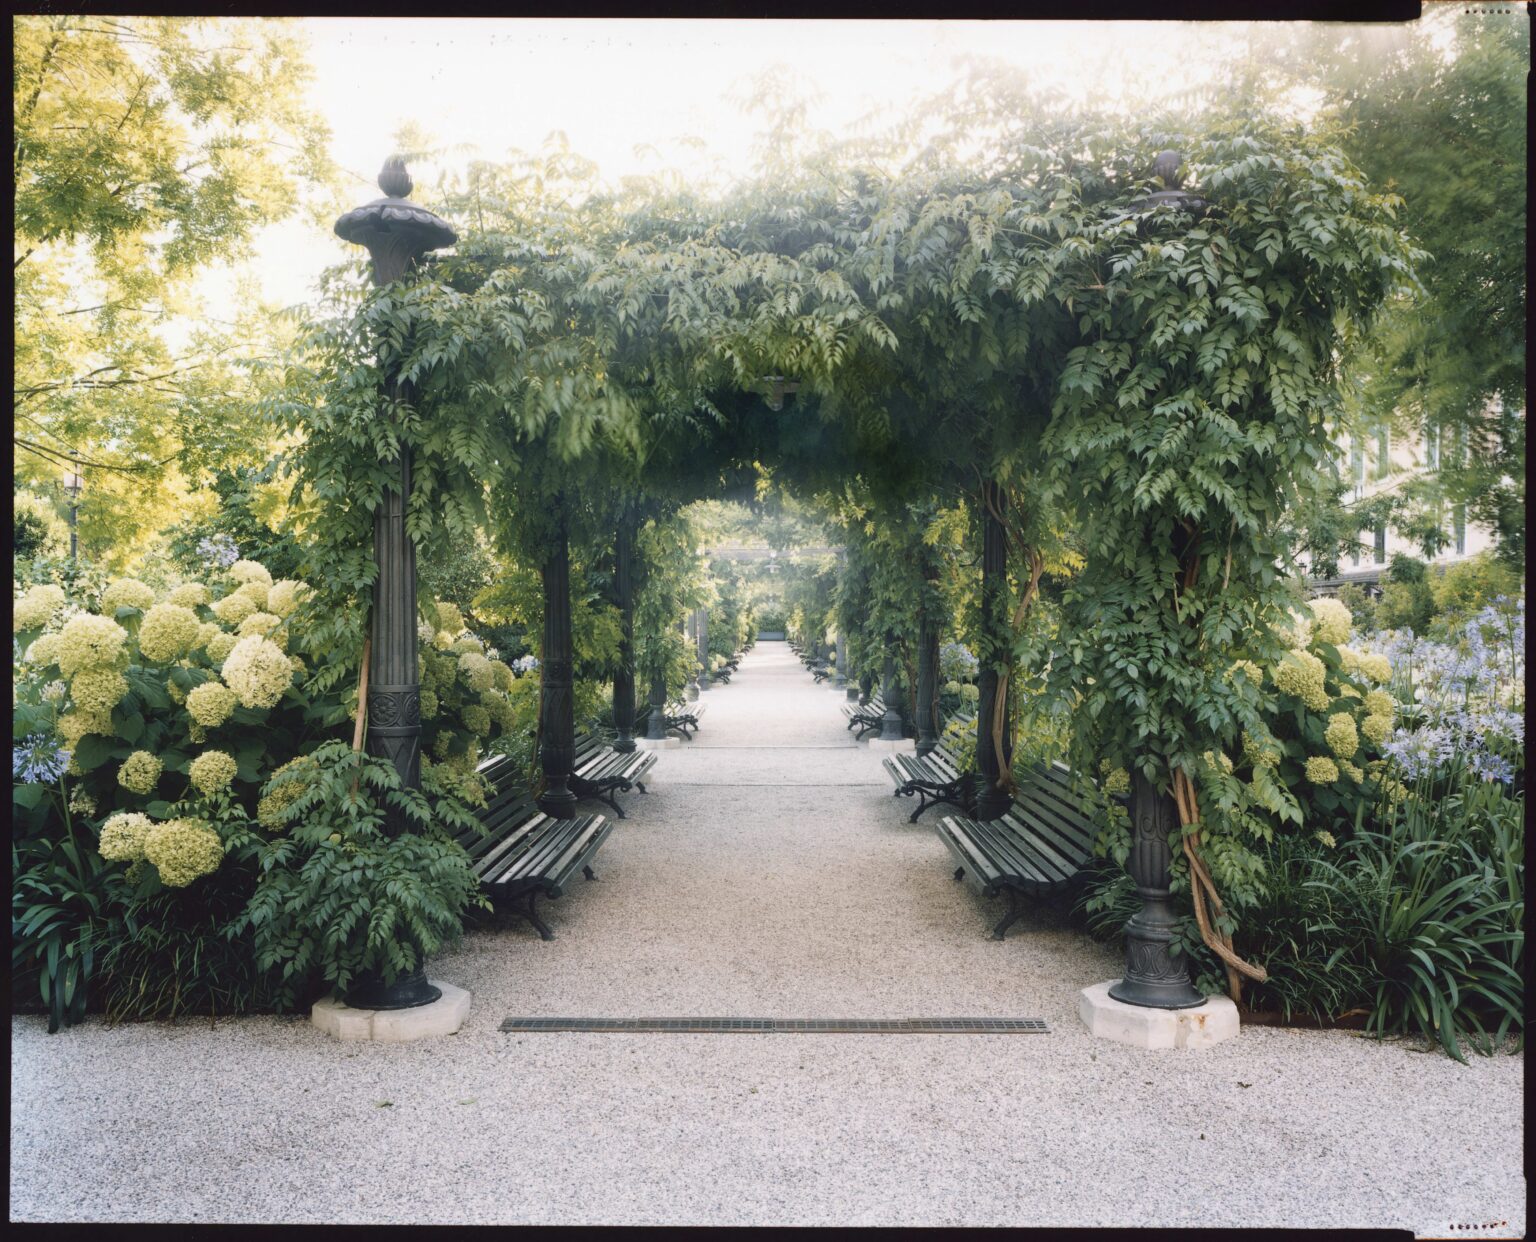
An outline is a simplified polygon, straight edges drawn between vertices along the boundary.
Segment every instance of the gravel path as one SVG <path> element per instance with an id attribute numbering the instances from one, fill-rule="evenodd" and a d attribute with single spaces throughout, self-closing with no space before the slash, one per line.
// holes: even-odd
<path id="1" fill-rule="evenodd" d="M 474 934 L 430 972 L 473 990 L 474 1009 L 458 1036 L 411 1045 L 333 1044 L 301 1018 L 74 1029 L 49 1037 L 39 1017 L 12 1021 L 11 1219 L 114 1221 L 1398 1227 L 1441 1236 L 1523 1235 L 1523 1057 L 1475 1058 L 1470 1066 L 1344 1033 L 1247 1028 L 1237 1040 L 1196 1053 L 1138 1051 L 1090 1039 L 1075 1016 L 1080 987 L 1119 975 L 1116 957 L 1043 911 L 1025 917 L 1001 945 L 984 937 L 1000 910 L 954 882 L 928 820 L 909 826 L 874 753 L 848 738 L 834 691 L 814 685 L 784 645 L 757 647 L 730 685 L 710 690 L 699 740 L 661 754 L 650 796 L 636 796 L 596 861 L 600 879 L 542 908 L 558 939 L 544 944 L 520 924 Z M 508 1014 L 592 1016 L 1045 1017 L 1050 1035 L 979 1036 L 500 1034 Z"/>

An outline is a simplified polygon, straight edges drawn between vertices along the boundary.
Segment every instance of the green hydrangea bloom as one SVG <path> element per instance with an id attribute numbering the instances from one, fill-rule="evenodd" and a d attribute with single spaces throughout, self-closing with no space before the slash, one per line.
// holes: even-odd
<path id="1" fill-rule="evenodd" d="M 147 795 L 155 789 L 162 771 L 162 761 L 152 753 L 143 750 L 133 752 L 119 768 L 117 778 L 120 785 L 134 793 Z"/>
<path id="2" fill-rule="evenodd" d="M 220 632 L 208 640 L 205 646 L 206 653 L 211 661 L 215 664 L 221 664 L 233 650 L 239 640 L 232 634 Z"/>
<path id="3" fill-rule="evenodd" d="M 128 633 L 111 618 L 89 614 L 80 614 L 68 621 L 58 635 L 57 662 L 61 672 L 67 679 L 86 668 L 115 667 L 124 656 Z"/>
<path id="4" fill-rule="evenodd" d="M 257 820 L 264 827 L 273 832 L 280 831 L 286 825 L 286 809 L 300 799 L 311 785 L 316 774 L 313 761 L 307 756 L 299 756 L 276 769 L 268 780 L 257 808 Z"/>
<path id="5" fill-rule="evenodd" d="M 212 606 L 213 613 L 227 625 L 237 626 L 258 610 L 258 604 L 247 595 L 237 592 L 216 601 Z"/>
<path id="6" fill-rule="evenodd" d="M 251 708 L 269 708 L 275 705 L 292 683 L 293 669 L 285 653 L 269 639 L 254 634 L 239 639 L 223 662 L 222 674 L 225 682 L 235 693 L 242 705 Z"/>
<path id="7" fill-rule="evenodd" d="M 460 610 L 456 604 L 440 600 L 435 602 L 437 613 L 437 629 L 447 634 L 451 643 L 453 636 L 464 631 L 466 627 Z"/>
<path id="8" fill-rule="evenodd" d="M 486 708 L 479 704 L 472 704 L 463 709 L 463 722 L 470 731 L 479 736 L 486 736 L 490 733 L 491 723 L 490 716 Z"/>
<path id="9" fill-rule="evenodd" d="M 143 582 L 133 579 L 119 579 L 110 583 L 102 593 L 101 600 L 101 610 L 104 615 L 109 616 L 118 608 L 127 607 L 146 610 L 154 601 L 154 591 Z"/>
<path id="10" fill-rule="evenodd" d="M 455 641 L 449 649 L 456 654 L 472 653 L 483 654 L 485 650 L 484 642 L 472 636 L 466 636 Z"/>
<path id="11" fill-rule="evenodd" d="M 233 757 L 219 750 L 210 750 L 204 752 L 191 762 L 189 776 L 191 784 L 206 796 L 210 796 L 217 792 L 230 786 L 237 772 L 237 764 Z"/>
<path id="12" fill-rule="evenodd" d="M 155 824 L 148 816 L 138 813 L 117 813 L 108 818 L 101 827 L 98 853 L 108 861 L 133 863 L 143 859 L 145 838 Z"/>
<path id="13" fill-rule="evenodd" d="M 1385 716 L 1390 720 L 1395 716 L 1396 708 L 1396 702 L 1389 692 L 1378 689 L 1368 691 L 1364 697 L 1364 705 L 1367 712 L 1372 715 Z"/>
<path id="14" fill-rule="evenodd" d="M 167 663 L 181 656 L 195 644 L 202 624 L 190 607 L 169 603 L 161 603 L 150 608 L 142 620 L 139 633 L 139 647 L 141 655 L 147 660 L 156 663 Z"/>
<path id="15" fill-rule="evenodd" d="M 475 691 L 482 692 L 492 689 L 495 683 L 495 673 L 488 658 L 476 652 L 467 652 L 459 656 L 458 669 L 466 684 Z"/>
<path id="16" fill-rule="evenodd" d="M 224 848 L 216 831 L 204 821 L 192 819 L 175 819 L 153 826 L 146 835 L 144 843 L 144 859 L 156 866 L 162 883 L 169 887 L 184 887 L 196 879 L 217 869 L 224 855 Z"/>
<path id="17" fill-rule="evenodd" d="M 1129 794 L 1131 790 L 1130 776 L 1126 769 L 1119 767 L 1114 767 L 1104 776 L 1103 788 L 1106 793 L 1116 796 L 1124 796 Z"/>
<path id="18" fill-rule="evenodd" d="M 129 686 L 122 674 L 111 668 L 92 668 L 78 672 L 70 682 L 70 696 L 75 707 L 82 712 L 93 715 L 108 714 L 128 694 Z"/>
<path id="19" fill-rule="evenodd" d="M 53 584 L 40 584 L 30 588 L 13 602 L 13 632 L 42 628 L 66 602 L 66 595 L 62 588 Z"/>
<path id="20" fill-rule="evenodd" d="M 437 716 L 439 709 L 438 698 L 434 690 L 423 688 L 420 692 L 420 713 L 423 720 L 430 720 Z"/>
<path id="21" fill-rule="evenodd" d="M 238 636 L 243 638 L 253 634 L 269 637 L 281 649 L 286 651 L 287 633 L 279 617 L 268 612 L 256 612 L 240 623 L 237 632 Z"/>
<path id="22" fill-rule="evenodd" d="M 258 562 L 245 559 L 241 559 L 234 562 L 227 571 L 229 577 L 234 581 L 243 585 L 254 582 L 260 582 L 264 588 L 270 588 L 273 582 L 270 572 Z"/>
<path id="23" fill-rule="evenodd" d="M 188 608 L 194 608 L 208 605 L 211 600 L 211 592 L 208 586 L 199 582 L 188 582 L 179 585 L 169 592 L 166 598 L 167 603 Z"/>
<path id="24" fill-rule="evenodd" d="M 1337 599 L 1321 598 L 1311 601 L 1310 607 L 1314 620 L 1313 640 L 1337 646 L 1344 643 L 1348 638 L 1353 627 L 1353 619 L 1346 605 Z"/>
<path id="25" fill-rule="evenodd" d="M 265 607 L 267 611 L 281 618 L 286 618 L 292 615 L 300 601 L 300 590 L 303 584 L 291 579 L 284 579 L 273 584 L 266 596 Z"/>
<path id="26" fill-rule="evenodd" d="M 1392 732 L 1393 724 L 1393 717 L 1384 715 L 1370 714 L 1365 717 L 1360 726 L 1360 732 L 1371 742 L 1378 747 L 1383 745 Z"/>
<path id="27" fill-rule="evenodd" d="M 113 736 L 114 732 L 109 713 L 74 711 L 61 715 L 57 720 L 55 729 L 71 750 L 78 744 L 80 738 L 88 734 L 99 734 L 105 736 Z"/>
<path id="28" fill-rule="evenodd" d="M 1347 759 L 1355 753 L 1359 745 L 1359 737 L 1354 719 L 1349 713 L 1341 712 L 1332 715 L 1324 732 L 1324 739 L 1331 752 L 1338 758 Z"/>
<path id="29" fill-rule="evenodd" d="M 1335 783 L 1339 778 L 1340 774 L 1338 766 L 1333 759 L 1325 756 L 1314 756 L 1307 759 L 1305 765 L 1305 775 L 1310 782 L 1321 785 Z"/>
<path id="30" fill-rule="evenodd" d="M 1278 749 L 1261 741 L 1248 732 L 1244 730 L 1242 741 L 1244 755 L 1252 767 L 1274 767 L 1279 763 L 1280 755 Z"/>
<path id="31" fill-rule="evenodd" d="M 1338 765 L 1342 773 L 1357 784 L 1365 783 L 1365 774 L 1359 767 L 1345 759 L 1339 759 Z"/>
<path id="32" fill-rule="evenodd" d="M 1263 680 L 1263 672 L 1259 665 L 1249 660 L 1238 660 L 1232 664 L 1228 671 L 1229 680 L 1235 674 L 1240 672 L 1253 685 L 1261 685 Z"/>
<path id="33" fill-rule="evenodd" d="M 1307 651 L 1296 649 L 1288 652 L 1286 656 L 1272 671 L 1273 681 L 1280 690 L 1297 698 L 1314 711 L 1325 711 L 1330 701 L 1325 686 L 1326 668 L 1321 659 Z"/>
<path id="34" fill-rule="evenodd" d="M 40 666 L 45 666 L 56 662 L 62 649 L 61 634 L 53 633 L 42 635 L 29 646 L 24 658 L 27 663 Z"/>

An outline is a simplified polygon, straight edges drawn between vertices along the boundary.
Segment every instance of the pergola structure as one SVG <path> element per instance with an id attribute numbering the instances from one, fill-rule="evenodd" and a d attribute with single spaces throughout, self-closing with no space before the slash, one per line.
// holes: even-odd
<path id="1" fill-rule="evenodd" d="M 1157 364 L 1153 352 L 1135 363 L 1120 392 L 1120 407 L 1135 404 L 1175 373 L 1180 383 L 1231 386 L 1223 371 L 1211 382 L 1201 372 L 1230 364 L 1230 352 L 1255 323 L 1255 290 L 1234 286 L 1222 267 L 1270 244 L 1254 225 L 1239 257 L 1229 261 L 1214 236 L 1229 225 L 1209 225 L 1205 200 L 1180 188 L 1181 156 L 1165 149 L 1153 163 L 1154 192 L 1115 200 L 1115 186 L 1095 188 L 1110 206 L 1095 235 L 1119 266 L 1074 274 L 1072 291 L 1061 306 L 1019 282 L 1051 279 L 1049 265 L 1022 271 L 1005 291 L 1039 323 L 1003 321 L 1015 332 L 1039 334 L 1024 372 L 998 380 L 991 357 L 997 342 L 969 336 L 966 315 L 933 336 L 899 352 L 871 352 L 849 391 L 830 395 L 845 400 L 876 385 L 889 406 L 882 414 L 906 429 L 894 437 L 929 435 L 931 420 L 922 403 L 931 398 L 955 413 L 954 427 L 919 451 L 885 460 L 877 470 L 891 494 L 904 500 L 921 487 L 937 453 L 970 448 L 956 428 L 969 427 L 987 440 L 968 460 L 978 475 L 974 492 L 980 517 L 981 593 L 977 818 L 998 818 L 1010 807 L 1012 749 L 1006 675 L 1011 641 L 1007 605 L 1010 544 L 1017 539 L 1006 478 L 987 462 L 1003 459 L 1021 425 L 1036 435 L 1068 435 L 1051 399 L 1071 410 L 1074 387 L 1095 391 L 1113 366 L 1120 375 L 1163 328 L 1141 327 L 1143 311 L 1126 311 L 1145 290 L 1167 299 L 1177 293 L 1178 283 L 1163 275 L 1138 287 L 1137 264 L 1181 262 L 1191 246 L 1205 245 L 1207 274 L 1188 277 L 1191 287 L 1209 301 L 1202 282 L 1227 280 L 1220 323 L 1189 318 L 1184 333 L 1207 332 L 1206 352 L 1217 348 L 1228 332 L 1227 352 L 1196 363 L 1174 343 L 1171 364 Z M 1155 540 L 1149 555 L 1167 558 L 1156 572 L 1177 585 L 1171 597 L 1163 586 L 1146 586 L 1139 615 L 1157 619 L 1169 647 L 1194 643 L 1191 621 L 1179 608 L 1179 596 L 1215 574 L 1220 588 L 1272 581 L 1273 558 L 1233 562 L 1234 540 L 1260 528 L 1242 507 L 1247 502 L 1203 464 L 1198 472 L 1164 464 L 1157 479 L 1136 476 L 1135 469 L 1106 456 L 1098 474 L 1085 474 L 1074 486 L 1098 490 L 1099 518 L 1106 500 L 1121 504 L 1134 540 Z M 412 489 L 412 452 L 403 445 L 375 514 L 374 553 L 378 574 L 372 619 L 367 735 L 370 752 L 393 761 L 406 787 L 419 785 L 419 689 L 416 672 L 415 549 L 404 524 Z M 1114 994 L 1132 1004 L 1163 1008 L 1189 1007 L 1202 1002 L 1173 943 L 1174 918 L 1169 904 L 1170 846 L 1180 823 L 1191 824 L 1192 803 L 1176 803 L 1166 784 L 1147 776 L 1168 759 L 1148 757 L 1133 776 L 1130 870 L 1143 906 L 1128 925 L 1125 977 Z M 575 771 L 568 509 L 583 482 L 577 475 L 560 476 L 554 465 L 556 482 L 541 516 L 547 530 L 540 567 L 544 598 L 539 761 L 544 778 L 538 805 L 551 816 L 571 817 L 584 788 Z M 828 387 L 772 373 L 752 384 L 709 394 L 733 468 L 760 460 L 775 465 L 802 453 L 829 470 L 838 468 L 840 445 L 857 444 L 859 420 L 846 420 L 838 431 L 801 423 L 815 433 L 794 439 L 794 426 L 765 423 L 830 400 Z M 335 229 L 342 238 L 368 248 L 376 284 L 387 286 L 417 269 L 427 254 L 457 241 L 449 223 L 407 200 L 412 186 L 401 159 L 393 157 L 379 180 L 385 196 L 340 218 Z M 1306 322 L 1291 313 L 1274 359 L 1260 426 L 1303 426 L 1326 378 L 1325 347 L 1336 332 L 1337 306 L 1352 297 L 1367 309 L 1388 278 L 1343 294 L 1312 291 L 1300 303 Z M 623 636 L 614 688 L 614 719 L 621 749 L 634 747 L 634 557 L 641 512 L 630 504 L 618 517 L 612 541 L 613 603 L 619 611 Z M 918 606 L 918 703 L 933 703 L 937 648 L 943 619 Z M 1203 413 L 1182 397 L 1183 406 L 1158 406 L 1143 417 L 1190 419 L 1165 436 L 1234 436 L 1240 425 L 1221 413 L 1214 431 L 1206 427 Z M 373 1009 L 424 1003 L 425 978 L 418 976 L 368 993 Z M 895 669 L 888 655 L 882 667 L 847 668 L 839 641 L 839 676 L 868 686 L 880 675 L 887 704 L 895 702 Z M 1262 211 L 1266 164 L 1234 161 L 1227 178 L 1248 177 L 1244 212 Z M 382 400 L 388 410 L 413 402 L 413 381 L 386 365 Z M 698 688 L 708 690 L 708 616 L 697 610 L 686 622 L 701 654 Z M 1041 185 L 1029 210 L 1054 211 L 1062 193 L 1058 172 L 1041 173 Z M 1251 493 L 1261 513 L 1287 481 L 1269 463 L 1267 481 Z M 709 550 L 712 556 L 746 561 L 773 559 L 773 549 L 727 547 Z M 1395 263 L 1389 244 L 1362 224 L 1350 242 L 1365 251 L 1368 236 L 1382 249 L 1381 267 Z M 920 751 L 933 748 L 938 722 L 922 711 L 915 723 Z M 1081 424 L 1088 402 L 1079 409 L 1074 455 L 1102 452 Z M 1303 250 L 1303 241 L 1292 239 L 1302 270 L 1342 270 Z M 655 728 L 667 687 L 655 680 L 647 689 Z M 1033 263 L 1035 239 L 1025 217 L 1017 254 Z M 973 371 L 962 375 L 935 361 L 959 350 Z M 1343 176 L 1322 158 L 1305 174 L 1317 180 Z M 1105 542 L 1105 565 L 1127 546 L 1123 536 Z M 689 444 L 672 459 L 681 469 L 703 450 Z M 927 377 L 948 387 L 935 397 L 913 386 Z M 1157 458 L 1155 443 L 1126 446 L 1147 461 Z M 1208 493 L 1168 505 L 1195 481 Z M 842 548 L 799 549 L 799 556 L 839 556 Z M 1138 568 L 1123 577 L 1127 586 L 1152 581 Z M 1249 341 L 1246 356 L 1263 361 L 1263 348 Z M 1093 305 L 1079 320 L 1074 298 Z M 1177 304 L 1156 312 L 1177 322 Z M 1133 667 L 1127 693 L 1140 692 Z M 1341 199 L 1340 218 L 1346 220 L 1351 200 Z M 1124 649 L 1138 660 L 1136 638 Z M 1243 966 L 1227 948 L 1223 960 Z M 1036 555 L 1030 588 L 1039 580 Z M 1229 522 L 1221 505 L 1236 510 Z M 1106 408 L 1117 409 L 1111 389 Z M 894 715 L 885 731 L 900 728 Z M 1327 238 L 1344 235 L 1340 224 Z M 1057 230 L 1074 227 L 1063 218 Z"/>

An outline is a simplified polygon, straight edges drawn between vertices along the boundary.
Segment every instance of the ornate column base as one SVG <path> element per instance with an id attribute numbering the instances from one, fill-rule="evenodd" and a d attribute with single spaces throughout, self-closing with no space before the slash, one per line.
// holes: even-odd
<path id="1" fill-rule="evenodd" d="M 1239 1035 L 1240 1021 L 1236 1005 L 1226 996 L 1201 997 L 1197 1005 L 1180 1009 L 1151 1008 L 1114 999 L 1112 983 L 1105 982 L 1083 989 L 1080 995 L 1080 1018 L 1091 1034 L 1096 1037 L 1145 1049 L 1195 1049 L 1207 1047 Z"/>
<path id="2" fill-rule="evenodd" d="M 334 1038 L 346 1041 L 401 1042 L 455 1034 L 467 1019 L 471 1003 L 471 993 L 448 983 L 439 981 L 428 985 L 440 995 L 429 1003 L 402 1010 L 359 1008 L 331 996 L 316 1002 L 310 1011 L 313 1025 Z"/>

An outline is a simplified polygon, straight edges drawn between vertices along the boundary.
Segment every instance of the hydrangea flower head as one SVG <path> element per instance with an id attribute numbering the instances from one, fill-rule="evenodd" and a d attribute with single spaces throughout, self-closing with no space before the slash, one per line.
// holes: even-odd
<path id="1" fill-rule="evenodd" d="M 196 686 L 188 693 L 185 704 L 188 712 L 195 722 L 205 728 L 216 728 L 227 720 L 238 701 L 237 695 L 220 681 L 209 681 Z"/>
<path id="2" fill-rule="evenodd" d="M 66 595 L 62 588 L 53 584 L 39 584 L 31 587 L 13 602 L 13 633 L 42 628 L 65 603 Z"/>
<path id="3" fill-rule="evenodd" d="M 206 796 L 211 796 L 215 793 L 230 786 L 237 772 L 237 764 L 233 757 L 225 752 L 217 750 L 207 750 L 191 762 L 189 769 L 189 777 L 191 784 Z"/>
<path id="4" fill-rule="evenodd" d="M 135 579 L 120 579 L 111 582 L 101 594 L 101 608 L 103 615 L 110 616 L 116 609 L 125 607 L 139 609 L 147 609 L 154 601 L 154 591 L 142 582 Z"/>
<path id="5" fill-rule="evenodd" d="M 270 572 L 257 561 L 243 559 L 234 561 L 228 568 L 228 576 L 237 583 L 244 584 L 259 582 L 266 588 L 270 588 L 273 582 Z"/>
<path id="6" fill-rule="evenodd" d="M 98 851 L 103 858 L 109 861 L 133 863 L 143 860 L 145 840 L 155 823 L 145 815 L 131 812 L 114 814 L 105 821 L 101 828 Z"/>
<path id="7" fill-rule="evenodd" d="M 1324 732 L 1324 739 L 1329 749 L 1337 758 L 1347 759 L 1355 753 L 1359 745 L 1359 736 L 1354 719 L 1348 712 L 1340 712 L 1330 716 L 1328 724 Z"/>
<path id="8" fill-rule="evenodd" d="M 167 602 L 155 605 L 148 610 L 141 623 L 139 635 L 139 648 L 142 656 L 153 663 L 167 663 L 186 653 L 195 643 L 202 624 L 190 607 Z"/>
<path id="9" fill-rule="evenodd" d="M 166 597 L 167 603 L 187 608 L 194 608 L 208 605 L 211 599 L 211 592 L 205 584 L 198 582 L 189 582 L 176 586 Z"/>
<path id="10" fill-rule="evenodd" d="M 152 753 L 140 750 L 132 753 L 119 768 L 117 776 L 120 785 L 132 792 L 147 796 L 155 789 L 162 771 L 162 761 Z"/>
<path id="11" fill-rule="evenodd" d="M 107 714 L 128 694 L 129 686 L 122 674 L 112 668 L 89 668 L 76 674 L 70 684 L 70 696 L 75 707 L 85 713 L 96 715 Z"/>
<path id="12" fill-rule="evenodd" d="M 1332 784 L 1338 780 L 1340 775 L 1339 768 L 1333 759 L 1326 756 L 1312 756 L 1307 759 L 1305 765 L 1305 773 L 1308 780 L 1312 783 L 1321 785 Z"/>
<path id="13" fill-rule="evenodd" d="M 192 819 L 175 819 L 154 825 L 146 834 L 144 841 L 144 858 L 157 868 L 162 883 L 169 887 L 184 887 L 200 877 L 216 870 L 223 858 L 224 848 L 217 832 L 204 821 Z"/>
<path id="14" fill-rule="evenodd" d="M 125 654 L 126 630 L 109 617 L 81 613 L 68 621 L 58 635 L 57 664 L 66 678 L 86 668 L 115 667 Z"/>
<path id="15" fill-rule="evenodd" d="M 1312 600 L 1309 605 L 1314 619 L 1313 640 L 1337 646 L 1348 640 L 1353 627 L 1353 619 L 1346 605 L 1336 599 L 1326 597 Z"/>
<path id="16" fill-rule="evenodd" d="M 251 708 L 270 708 L 278 702 L 292 683 L 293 669 L 285 653 L 272 641 L 258 634 L 252 634 L 238 640 L 223 662 L 222 673 L 225 683 L 234 691 L 242 705 Z"/>

